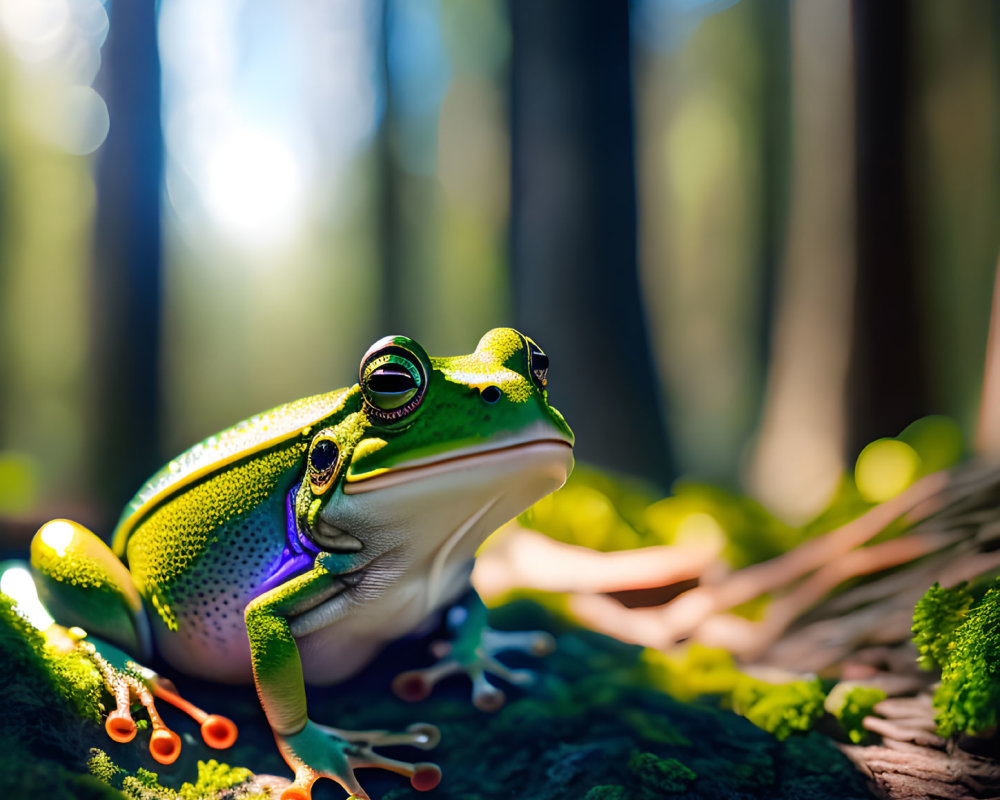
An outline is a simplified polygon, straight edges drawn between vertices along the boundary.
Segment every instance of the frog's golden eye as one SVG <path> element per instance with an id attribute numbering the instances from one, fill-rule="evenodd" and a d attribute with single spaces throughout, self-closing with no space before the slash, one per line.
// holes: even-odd
<path id="1" fill-rule="evenodd" d="M 406 345 L 416 345 L 404 337 L 386 337 L 369 350 L 361 364 L 359 381 L 369 416 L 380 422 L 389 423 L 399 421 L 415 411 L 420 404 L 426 391 L 426 371 L 421 358 Z"/>
<path id="2" fill-rule="evenodd" d="M 326 491 L 333 483 L 340 461 L 340 450 L 335 441 L 330 438 L 321 435 L 316 437 L 311 447 L 309 455 L 309 481 L 314 494 L 320 494 Z"/>
<path id="3" fill-rule="evenodd" d="M 525 337 L 528 365 L 531 376 L 535 384 L 540 388 L 545 388 L 547 384 L 547 376 L 549 365 L 549 360 L 547 356 L 535 342 L 529 337 Z"/>

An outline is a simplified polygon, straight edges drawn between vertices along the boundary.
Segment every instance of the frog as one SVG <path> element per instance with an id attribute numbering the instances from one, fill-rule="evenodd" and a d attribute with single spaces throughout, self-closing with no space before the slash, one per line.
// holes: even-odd
<path id="1" fill-rule="evenodd" d="M 116 703 L 104 726 L 114 740 L 129 741 L 136 733 L 129 702 L 140 700 L 153 722 L 149 750 L 161 764 L 175 760 L 181 742 L 155 709 L 161 698 L 199 719 L 207 744 L 227 748 L 236 738 L 235 726 L 223 716 L 206 713 L 181 698 L 172 682 L 144 665 L 155 653 L 174 670 L 212 682 L 253 683 L 278 749 L 295 776 L 280 795 L 285 800 L 307 800 L 317 779 L 332 779 L 354 798 L 369 798 L 354 772 L 360 767 L 378 767 L 408 776 L 415 789 L 433 789 L 442 775 L 435 763 L 392 760 L 376 752 L 378 746 L 406 744 L 429 750 L 439 739 L 436 727 L 420 722 L 402 731 L 347 731 L 316 721 L 308 713 L 305 685 L 336 685 L 373 666 L 389 643 L 421 631 L 444 614 L 454 638 L 431 649 L 438 659 L 432 666 L 400 673 L 391 686 L 403 699 L 421 699 L 446 675 L 464 671 L 472 680 L 472 702 L 482 710 L 494 710 L 506 699 L 495 678 L 530 683 L 529 671 L 508 669 L 495 655 L 509 648 L 543 654 L 553 647 L 549 633 L 494 630 L 487 625 L 485 607 L 469 586 L 475 553 L 491 533 L 564 483 L 573 468 L 574 435 L 563 416 L 548 401 L 548 356 L 531 338 L 509 327 L 489 330 L 469 355 L 431 358 L 417 341 L 399 334 L 378 339 L 362 357 L 356 385 L 290 402 L 248 419 L 188 449 L 152 476 L 126 506 L 108 544 L 88 528 L 66 519 L 43 524 L 31 542 L 31 568 L 40 598 L 52 615 L 62 647 L 86 648 Z"/>

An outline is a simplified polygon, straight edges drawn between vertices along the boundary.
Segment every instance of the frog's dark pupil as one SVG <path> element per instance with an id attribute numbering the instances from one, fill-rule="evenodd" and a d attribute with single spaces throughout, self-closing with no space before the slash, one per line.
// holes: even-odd
<path id="1" fill-rule="evenodd" d="M 412 391 L 416 386 L 413 376 L 403 367 L 391 364 L 386 364 L 376 369 L 368 378 L 368 386 L 371 391 L 381 394 L 401 394 Z"/>
<path id="2" fill-rule="evenodd" d="M 318 472 L 322 473 L 330 469 L 336 462 L 338 455 L 338 449 L 336 444 L 332 440 L 324 439 L 316 443 L 312 451 L 310 458 L 312 467 Z"/>
<path id="3" fill-rule="evenodd" d="M 497 402 L 501 396 L 501 392 L 498 387 L 490 385 L 484 388 L 481 392 L 481 398 L 487 403 L 492 404 Z"/>

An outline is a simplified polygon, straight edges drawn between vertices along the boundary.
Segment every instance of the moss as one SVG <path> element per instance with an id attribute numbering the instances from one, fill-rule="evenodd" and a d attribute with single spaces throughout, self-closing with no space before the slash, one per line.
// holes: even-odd
<path id="1" fill-rule="evenodd" d="M 807 732 L 822 714 L 826 693 L 818 679 L 803 679 L 780 684 L 765 682 L 740 672 L 732 656 L 725 650 L 692 644 L 674 656 L 646 649 L 642 658 L 648 680 L 681 701 L 691 701 L 700 697 L 713 696 L 756 725 L 783 740 L 794 732 Z"/>
<path id="2" fill-rule="evenodd" d="M 61 694 L 79 717 L 98 723 L 102 722 L 104 711 L 103 699 L 105 690 L 101 675 L 91 660 L 83 653 L 78 651 L 62 654 L 47 647 L 45 654 L 52 675 Z"/>
<path id="3" fill-rule="evenodd" d="M 675 758 L 663 758 L 653 753 L 636 751 L 629 759 L 628 768 L 643 788 L 658 794 L 678 793 L 686 790 L 689 784 L 698 778 L 696 773 Z"/>
<path id="4" fill-rule="evenodd" d="M 94 747 L 91 751 L 91 756 L 87 763 L 87 768 L 94 777 L 109 785 L 114 785 L 119 782 L 119 777 L 123 771 L 114 763 L 105 751 Z"/>
<path id="5" fill-rule="evenodd" d="M 818 679 L 795 681 L 783 684 L 772 684 L 743 675 L 737 682 L 731 697 L 734 711 L 775 736 L 779 741 L 783 741 L 794 732 L 807 732 L 824 712 L 825 693 Z"/>
<path id="6" fill-rule="evenodd" d="M 214 797 L 220 795 L 223 791 L 247 782 L 253 778 L 253 773 L 248 769 L 238 767 L 234 768 L 213 759 L 206 762 L 198 761 L 198 778 L 196 784 L 184 783 L 178 793 L 178 797 L 182 800 L 200 800 L 207 797 Z"/>
<path id="7" fill-rule="evenodd" d="M 631 800 L 632 796 L 630 792 L 623 786 L 615 784 L 609 785 L 600 785 L 592 787 L 585 796 L 585 800 Z"/>
<path id="8" fill-rule="evenodd" d="M 839 722 L 844 732 L 850 741 L 856 744 L 863 742 L 869 734 L 862 724 L 865 717 L 873 714 L 875 705 L 886 698 L 886 692 L 880 689 L 845 682 L 836 686 L 829 694 L 825 706 Z"/>
<path id="9" fill-rule="evenodd" d="M 934 696 L 934 706 L 937 712 L 936 721 L 940 732 L 946 735 L 961 732 L 975 735 L 991 731 L 997 724 L 997 710 L 1000 706 L 1000 591 L 995 584 L 967 614 L 961 624 L 956 627 L 946 650 L 946 660 L 942 668 L 941 683 Z"/>
<path id="10" fill-rule="evenodd" d="M 952 588 L 943 588 L 937 583 L 930 587 L 914 608 L 912 631 L 914 635 L 914 642 L 920 654 L 918 663 L 925 669 L 944 666 L 949 661 L 949 652 L 955 630 L 963 621 L 973 602 L 973 597 L 964 582 Z"/>
<path id="11" fill-rule="evenodd" d="M 729 697 L 741 675 L 731 654 L 720 648 L 712 648 L 697 644 L 693 644 L 669 654 L 647 648 L 642 653 L 641 660 L 646 670 L 648 681 L 678 700 L 689 701 L 705 696 Z"/>

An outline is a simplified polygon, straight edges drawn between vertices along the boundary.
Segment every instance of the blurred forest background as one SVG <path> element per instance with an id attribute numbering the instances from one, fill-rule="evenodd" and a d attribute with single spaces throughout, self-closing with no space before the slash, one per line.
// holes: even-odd
<path id="1" fill-rule="evenodd" d="M 535 338 L 551 357 L 551 398 L 577 431 L 579 460 L 648 480 L 664 491 L 681 475 L 744 488 L 787 519 L 804 519 L 822 508 L 863 445 L 932 412 L 950 415 L 970 437 L 975 429 L 1000 233 L 1000 8 L 993 0 L 932 0 L 644 0 L 582 4 L 573 0 L 293 0 L 159 0 L 0 0 L 0 530 L 8 546 L 24 543 L 44 518 L 69 515 L 107 535 L 121 506 L 159 465 L 196 441 L 262 409 L 354 382 L 360 355 L 380 335 L 405 332 L 439 355 L 469 352 L 489 327 L 512 324 Z"/>

